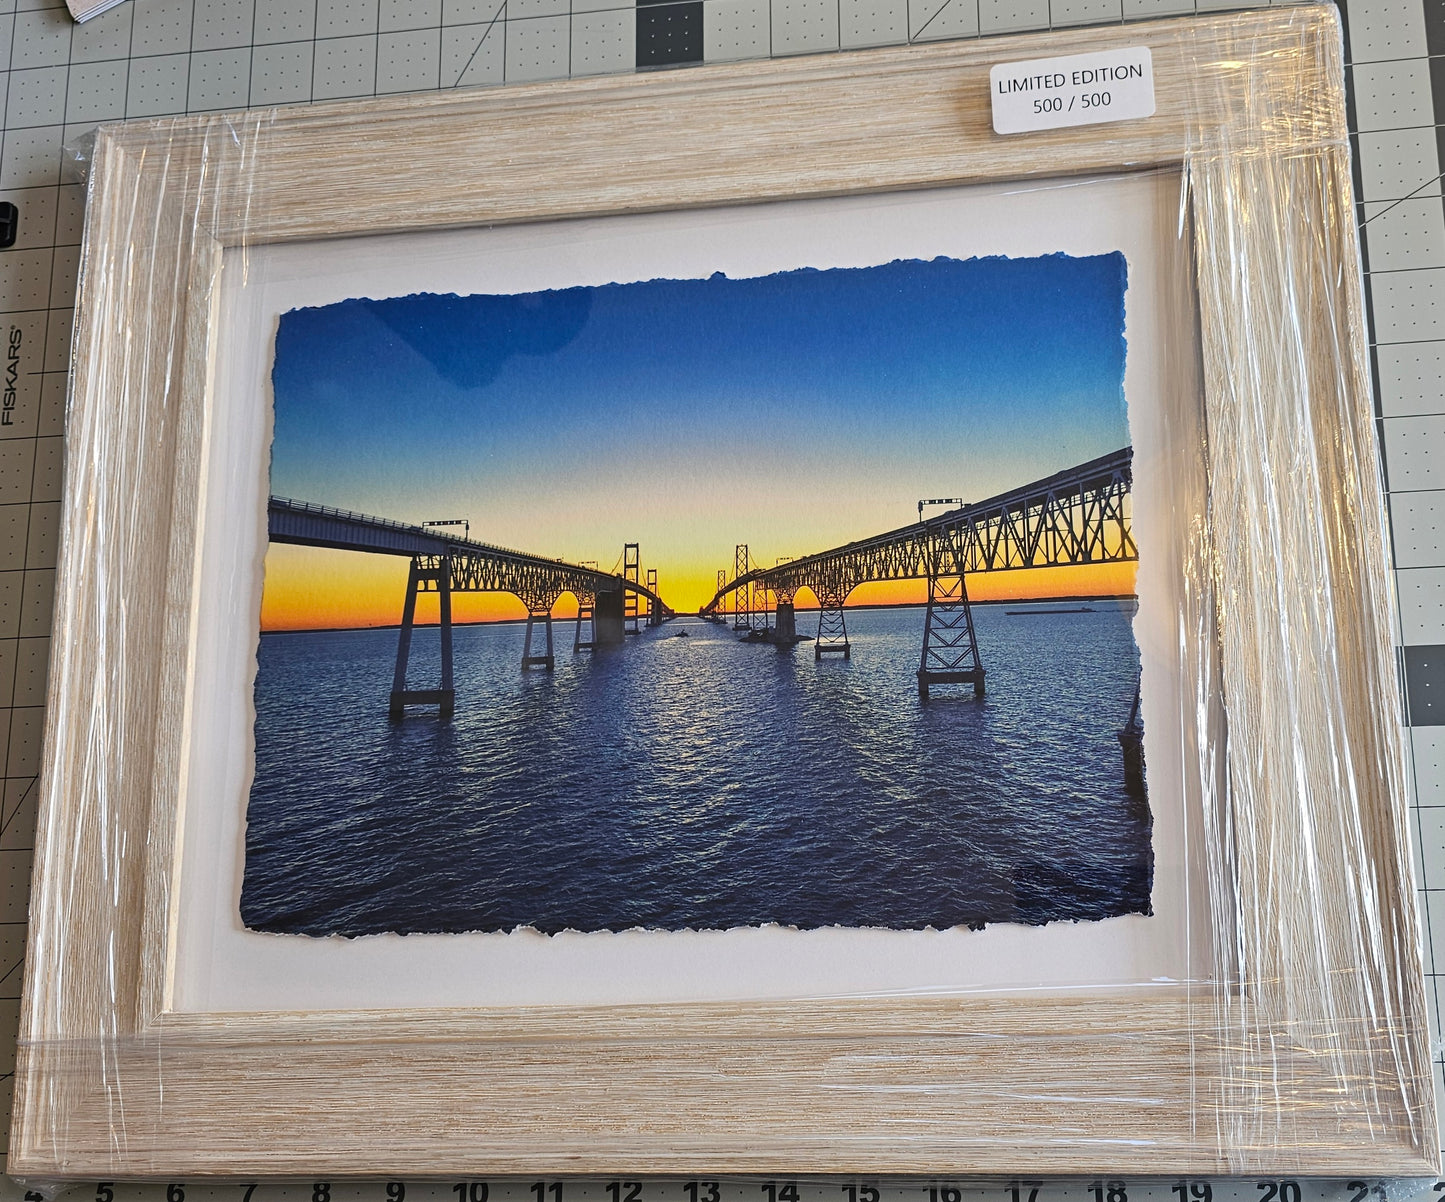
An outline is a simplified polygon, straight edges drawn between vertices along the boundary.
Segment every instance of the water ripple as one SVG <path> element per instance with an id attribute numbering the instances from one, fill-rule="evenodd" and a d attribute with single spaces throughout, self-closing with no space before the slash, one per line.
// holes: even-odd
<path id="1" fill-rule="evenodd" d="M 1139 665 L 1127 615 L 1103 605 L 1094 613 L 1012 618 L 996 607 L 977 607 L 975 619 L 989 682 L 988 697 L 918 703 L 914 679 L 923 615 L 915 609 L 850 613 L 853 659 L 814 662 L 810 643 L 788 650 L 738 643 L 729 629 L 683 619 L 595 655 L 559 655 L 555 674 L 521 673 L 519 626 L 466 627 L 455 631 L 457 713 L 449 724 L 418 712 L 401 724 L 386 717 L 395 631 L 264 635 L 256 688 L 256 776 L 249 805 L 242 917 L 251 929 L 302 934 L 652 928 L 701 929 L 763 924 L 906 928 L 1094 919 L 1148 910 L 1152 871 L 1149 816 L 1125 792 L 1116 731 L 1128 715 Z M 417 632 L 410 675 L 414 688 L 440 675 L 436 631 Z"/>

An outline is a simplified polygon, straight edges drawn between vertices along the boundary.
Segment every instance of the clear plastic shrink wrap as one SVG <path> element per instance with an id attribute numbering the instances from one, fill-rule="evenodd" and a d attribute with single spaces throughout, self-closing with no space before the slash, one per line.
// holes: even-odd
<path id="1" fill-rule="evenodd" d="M 1404 728 L 1346 129 L 1339 19 L 1331 6 L 1270 10 L 692 70 L 103 126 L 93 153 L 67 430 L 67 474 L 11 1170 L 35 1179 L 512 1172 L 1420 1174 L 1436 1172 L 1438 1147 L 1407 822 Z M 1118 758 L 1143 713 L 1143 900 L 1098 912 L 1032 909 L 1045 887 L 1096 899 L 1101 875 L 1085 871 L 1101 825 L 1009 881 L 1007 908 L 876 916 L 871 898 L 926 873 L 835 878 L 836 911 L 797 910 L 794 880 L 828 875 L 813 852 L 738 893 L 738 916 L 627 908 L 590 922 L 565 909 L 567 889 L 539 901 L 535 917 L 342 920 L 302 929 L 262 915 L 255 858 L 273 543 L 392 539 L 391 622 L 444 624 L 442 649 L 400 653 L 388 714 L 384 680 L 360 687 L 389 735 L 490 738 L 461 667 L 453 679 L 454 590 L 523 594 L 530 585 L 477 581 L 497 564 L 553 580 L 527 599 L 529 643 L 520 680 L 578 680 L 582 661 L 553 650 L 550 608 L 588 598 L 593 642 L 602 644 L 613 598 L 683 597 L 679 574 L 648 590 L 631 559 L 590 564 L 567 542 L 511 551 L 478 514 L 351 503 L 335 491 L 277 502 L 291 432 L 282 393 L 287 341 L 307 314 L 368 311 L 419 348 L 445 314 L 413 324 L 383 305 L 588 295 L 595 312 L 672 280 L 669 305 L 866 279 L 868 271 L 1063 271 L 1073 262 L 1126 279 L 1118 346 L 1133 450 L 1059 460 L 1073 475 L 1019 472 L 902 525 L 901 511 L 851 535 L 785 544 L 731 525 L 704 616 L 726 613 L 751 639 L 811 632 L 809 592 L 823 609 L 815 651 L 784 660 L 794 687 L 869 678 L 870 620 L 840 599 L 872 579 L 918 579 L 930 587 L 918 692 L 911 664 L 886 713 L 962 740 L 971 722 L 998 722 L 1020 686 L 1008 675 L 993 569 L 1134 563 L 1143 710 L 1107 713 L 1107 773 L 1092 762 L 1069 773 L 1122 790 Z M 1149 49 L 1155 110 L 1149 115 L 1002 136 L 992 132 L 989 68 L 1056 57 Z M 938 590 L 967 574 L 975 674 L 929 667 L 940 623 L 969 613 Z M 645 628 L 610 660 L 661 656 L 662 637 L 690 630 L 693 654 L 722 637 L 697 619 Z M 578 487 L 603 477 L 626 493 L 602 433 L 577 433 Z M 685 764 L 702 737 L 685 722 L 637 763 Z M 811 780 L 811 733 L 779 720 L 776 741 Z M 1028 722 L 993 752 L 1007 768 L 1046 733 Z M 728 689 L 761 689 L 754 676 L 776 656 L 729 660 Z M 867 797 L 907 809 L 890 769 L 863 778 Z M 405 788 L 382 794 L 359 824 L 403 806 Z M 592 391 L 618 422 L 631 411 L 600 380 Z M 851 488 L 814 480 L 818 497 L 846 510 Z M 1051 443 L 1020 409 L 1013 442 Z M 655 503 L 683 511 L 683 485 L 661 483 Z M 394 403 L 415 424 L 428 418 L 419 393 Z M 680 828 L 644 834 L 646 863 Z M 489 881 L 465 856 L 447 881 Z M 944 794 L 964 797 L 966 749 Z M 438 899 L 449 885 L 414 884 L 411 897 Z"/>

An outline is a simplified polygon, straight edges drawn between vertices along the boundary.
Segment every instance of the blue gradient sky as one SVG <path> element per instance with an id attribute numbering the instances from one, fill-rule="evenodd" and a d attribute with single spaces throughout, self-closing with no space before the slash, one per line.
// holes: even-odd
<path id="1" fill-rule="evenodd" d="M 980 498 L 1128 444 L 1123 398 L 1125 261 L 1113 256 L 903 261 L 873 268 L 795 271 L 756 279 L 665 280 L 503 297 L 419 295 L 379 301 L 357 300 L 284 314 L 276 341 L 272 493 L 412 521 L 466 516 L 475 537 L 551 556 L 614 563 L 624 541 L 640 541 L 644 566 L 657 566 L 662 581 L 712 577 L 744 540 L 765 563 L 906 523 L 920 495 Z"/>

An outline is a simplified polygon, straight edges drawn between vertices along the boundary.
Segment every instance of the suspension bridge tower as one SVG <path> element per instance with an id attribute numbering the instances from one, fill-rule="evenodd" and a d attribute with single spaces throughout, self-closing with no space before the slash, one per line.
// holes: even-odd
<path id="1" fill-rule="evenodd" d="M 751 631 L 753 627 L 753 583 L 748 583 L 733 590 L 734 604 L 734 620 L 733 627 L 735 631 Z M 740 579 L 750 571 L 749 544 L 737 544 L 735 550 L 734 580 Z"/>
<path id="2" fill-rule="evenodd" d="M 636 634 L 640 633 L 639 616 L 639 593 L 634 589 L 627 589 L 624 601 L 624 629 L 626 634 Z M 624 546 L 624 579 L 634 586 L 640 585 L 640 567 L 639 544 L 627 542 Z"/>

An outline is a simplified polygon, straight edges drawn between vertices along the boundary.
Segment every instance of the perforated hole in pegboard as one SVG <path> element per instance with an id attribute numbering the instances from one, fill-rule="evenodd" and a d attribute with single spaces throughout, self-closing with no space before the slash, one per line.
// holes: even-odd
<path id="1" fill-rule="evenodd" d="M 0 796 L 0 848 L 27 851 L 33 844 L 38 808 L 37 804 L 38 792 L 35 777 L 5 778 Z M 19 962 L 16 953 L 23 957 L 24 931 L 12 929 L 6 933 L 4 929 L 11 921 L 0 912 L 0 964 L 0 972 L 5 972 L 11 965 Z"/>
<path id="2" fill-rule="evenodd" d="M 0 916 L 9 921 L 18 921 L 26 914 L 30 877 L 29 863 L 23 852 L 12 850 L 0 850 Z"/>
<path id="3" fill-rule="evenodd" d="M 1392 506 L 1392 531 L 1396 566 L 1404 568 L 1435 566 L 1445 561 L 1445 493 L 1432 489 L 1416 493 L 1397 493 Z"/>
<path id="4" fill-rule="evenodd" d="M 699 0 L 665 0 L 661 3 L 639 1 L 636 12 L 636 62 L 639 69 L 701 62 L 704 56 L 703 39 L 703 3 Z"/>

